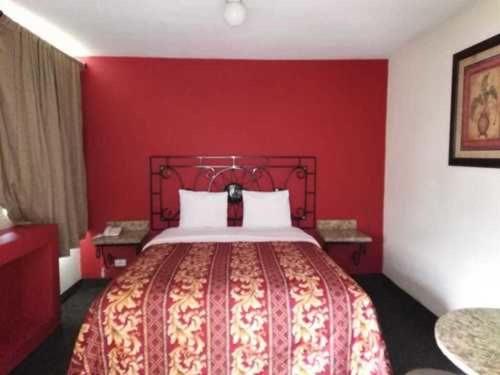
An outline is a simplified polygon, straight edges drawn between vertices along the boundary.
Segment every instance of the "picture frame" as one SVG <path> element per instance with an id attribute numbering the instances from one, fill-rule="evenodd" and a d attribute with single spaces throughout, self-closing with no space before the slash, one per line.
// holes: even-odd
<path id="1" fill-rule="evenodd" d="M 450 127 L 449 166 L 466 166 L 500 168 L 500 34 L 483 41 L 453 55 L 452 89 Z"/>

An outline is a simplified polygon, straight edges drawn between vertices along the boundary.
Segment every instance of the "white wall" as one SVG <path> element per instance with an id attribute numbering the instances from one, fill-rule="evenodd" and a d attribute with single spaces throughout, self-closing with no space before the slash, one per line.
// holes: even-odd
<path id="1" fill-rule="evenodd" d="M 500 0 L 481 0 L 440 26 L 405 45 L 391 56 L 389 66 L 389 90 L 388 105 L 384 223 L 384 273 L 439 316 L 448 310 L 473 306 L 500 306 L 500 211 L 500 169 L 494 169 L 448 166 L 448 153 L 452 64 L 452 54 L 500 33 Z"/>
<path id="2" fill-rule="evenodd" d="M 80 256 L 80 248 L 75 248 L 70 250 L 70 255 L 65 257 L 60 257 L 59 260 L 60 287 L 60 292 L 61 294 L 72 286 L 81 279 Z"/>
<path id="3" fill-rule="evenodd" d="M 90 52 L 89 48 L 76 38 L 53 23 L 39 15 L 38 15 L 19 4 L 19 1 L 7 0 L 0 0 L 0 9 L 10 18 L 57 48 L 71 56 L 89 56 Z"/>

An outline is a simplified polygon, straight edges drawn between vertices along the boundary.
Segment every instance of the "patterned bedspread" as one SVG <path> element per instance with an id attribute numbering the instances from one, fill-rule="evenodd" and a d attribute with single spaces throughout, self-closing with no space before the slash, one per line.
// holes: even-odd
<path id="1" fill-rule="evenodd" d="M 315 245 L 303 242 L 229 243 L 156 244 L 148 249 L 93 302 L 78 336 L 68 374 L 194 374 L 234 374 L 238 375 L 269 374 L 388 374 L 391 370 L 374 308 L 365 292 Z"/>

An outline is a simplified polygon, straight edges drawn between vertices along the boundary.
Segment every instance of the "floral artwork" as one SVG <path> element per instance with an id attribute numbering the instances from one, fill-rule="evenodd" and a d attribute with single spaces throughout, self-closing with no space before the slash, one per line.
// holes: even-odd
<path id="1" fill-rule="evenodd" d="M 499 122 L 500 110 L 497 87 L 500 87 L 500 67 L 485 71 L 472 76 L 470 79 L 470 93 L 471 99 L 469 105 L 470 116 L 466 120 L 467 128 L 466 126 L 467 140 L 496 139 L 500 139 L 500 126 Z"/>
<path id="2" fill-rule="evenodd" d="M 450 149 L 450 165 L 462 165 L 496 167 L 500 166 L 500 35 L 454 55 L 454 65 L 452 103 Z"/>
<path id="3" fill-rule="evenodd" d="M 276 242 L 262 243 L 223 243 L 162 244 L 150 247 L 93 302 L 79 333 L 68 373 L 84 375 L 197 374 L 232 374 L 236 375 L 279 374 L 301 375 L 340 374 L 381 375 L 392 373 L 373 303 L 360 287 L 348 276 L 318 247 L 309 243 Z"/>

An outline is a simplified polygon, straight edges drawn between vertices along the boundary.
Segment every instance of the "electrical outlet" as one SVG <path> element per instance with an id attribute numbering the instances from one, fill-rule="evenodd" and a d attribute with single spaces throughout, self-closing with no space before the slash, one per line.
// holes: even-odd
<path id="1" fill-rule="evenodd" d="M 114 262 L 114 266 L 117 267 L 126 267 L 127 263 L 127 259 L 118 258 L 120 259 L 115 259 Z"/>

